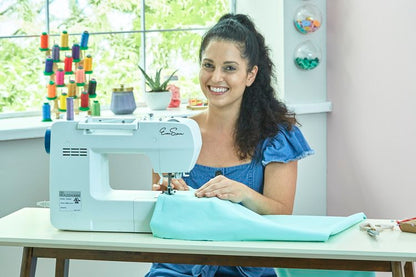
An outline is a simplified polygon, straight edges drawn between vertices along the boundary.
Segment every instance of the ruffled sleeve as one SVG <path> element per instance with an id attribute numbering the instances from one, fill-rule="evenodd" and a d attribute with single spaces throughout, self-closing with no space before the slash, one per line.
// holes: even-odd
<path id="1" fill-rule="evenodd" d="M 314 154 L 314 151 L 312 150 L 301 132 L 298 127 L 295 126 L 294 125 L 290 131 L 283 127 L 279 127 L 279 131 L 277 135 L 273 137 L 268 138 L 264 141 L 262 149 L 263 151 L 262 160 L 262 164 L 265 166 L 272 162 L 280 162 L 287 163 L 291 161 L 298 160 L 310 155 Z"/>

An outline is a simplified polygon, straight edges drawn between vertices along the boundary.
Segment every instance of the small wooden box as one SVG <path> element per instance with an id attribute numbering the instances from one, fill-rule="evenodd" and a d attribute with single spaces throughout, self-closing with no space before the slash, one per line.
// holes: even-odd
<path id="1" fill-rule="evenodd" d="M 416 233 L 416 218 L 411 218 L 413 219 L 403 220 L 398 222 L 399 226 L 401 230 L 401 231 L 405 232 L 409 232 Z"/>

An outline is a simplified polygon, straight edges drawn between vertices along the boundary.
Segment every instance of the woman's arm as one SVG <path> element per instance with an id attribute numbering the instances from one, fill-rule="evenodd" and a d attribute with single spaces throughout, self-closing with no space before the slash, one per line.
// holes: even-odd
<path id="1" fill-rule="evenodd" d="M 195 192 L 197 197 L 217 197 L 221 199 L 226 199 L 237 203 L 241 203 L 248 208 L 259 214 L 292 214 L 296 188 L 297 174 L 297 161 L 293 161 L 288 163 L 282 163 L 272 162 L 265 167 L 264 180 L 264 184 L 263 195 L 241 183 L 229 179 L 224 176 L 218 176 L 212 179 Z"/>

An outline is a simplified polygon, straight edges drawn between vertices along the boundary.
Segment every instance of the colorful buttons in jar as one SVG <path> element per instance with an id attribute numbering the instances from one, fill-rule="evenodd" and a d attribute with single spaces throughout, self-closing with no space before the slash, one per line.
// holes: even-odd
<path id="1" fill-rule="evenodd" d="M 316 31 L 320 28 L 322 20 L 322 16 L 320 11 L 315 5 L 309 4 L 305 4 L 298 8 L 295 13 L 294 23 L 295 27 L 299 32 L 303 34 L 307 34 L 312 33 Z"/>

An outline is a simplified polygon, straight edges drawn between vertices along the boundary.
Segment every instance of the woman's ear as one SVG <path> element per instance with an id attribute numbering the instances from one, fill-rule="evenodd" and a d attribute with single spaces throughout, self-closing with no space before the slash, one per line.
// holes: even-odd
<path id="1" fill-rule="evenodd" d="M 255 80 L 258 70 L 258 66 L 256 65 L 255 65 L 248 74 L 247 76 L 246 85 L 248 87 L 252 85 L 252 84 Z"/>

